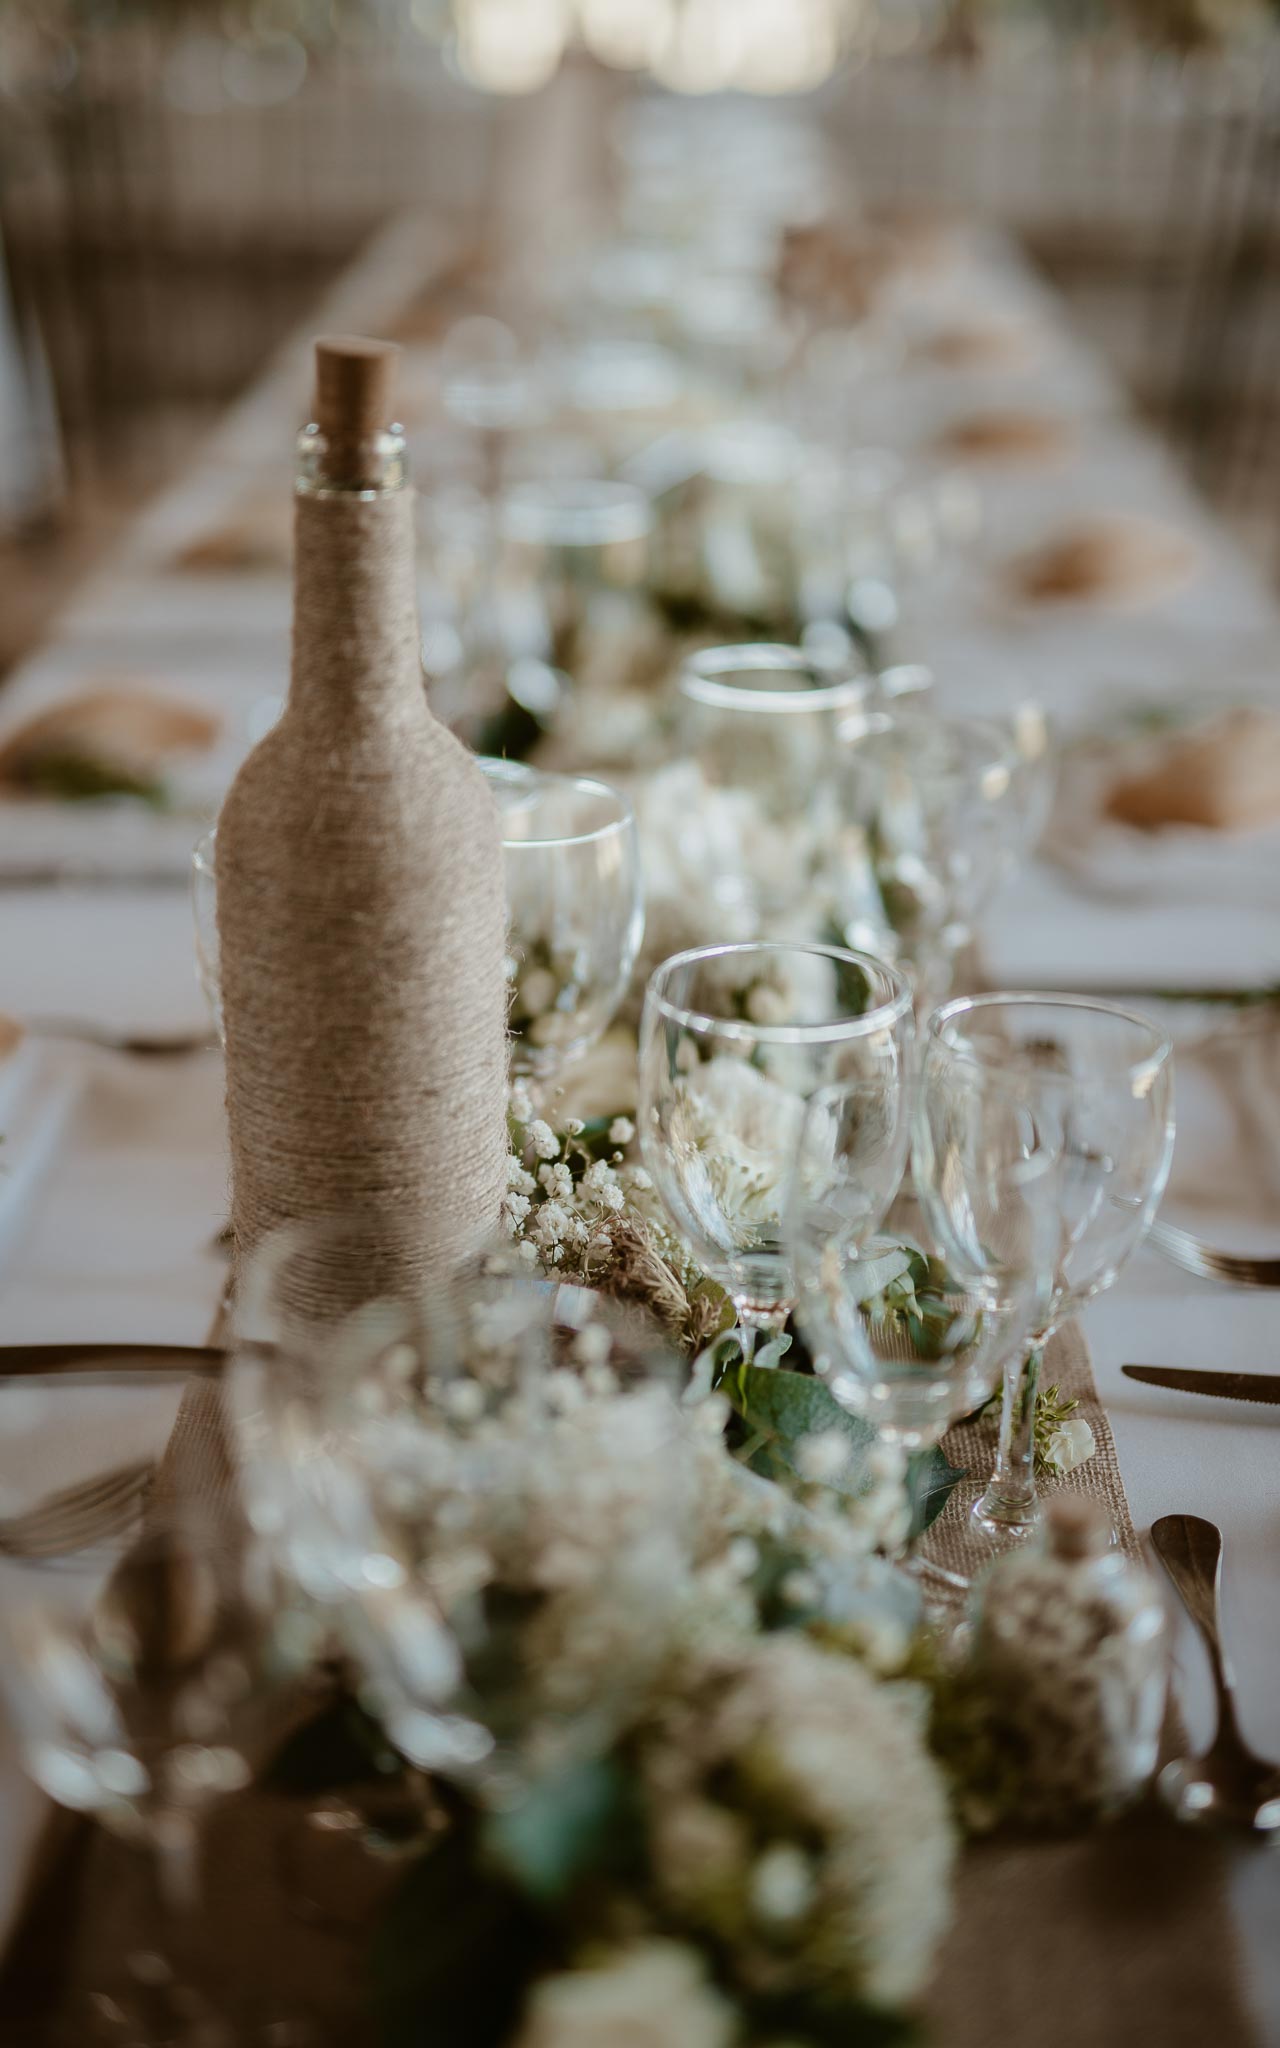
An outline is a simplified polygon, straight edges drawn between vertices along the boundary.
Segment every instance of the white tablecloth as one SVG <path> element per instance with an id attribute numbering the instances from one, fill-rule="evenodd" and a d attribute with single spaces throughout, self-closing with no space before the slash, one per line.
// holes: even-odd
<path id="1" fill-rule="evenodd" d="M 1065 724 L 1086 721 L 1125 687 L 1138 694 L 1216 681 L 1226 701 L 1244 678 L 1253 694 L 1280 695 L 1280 617 L 1262 578 L 1234 551 L 1151 443 L 1127 422 L 1097 365 L 1064 378 L 1063 356 L 1081 365 L 1051 306 L 1003 252 L 975 247 L 983 303 L 1022 307 L 1048 337 L 1037 388 L 1032 370 L 1020 395 L 1059 407 L 1075 394 L 1082 450 L 1067 472 L 989 483 L 985 558 L 1071 511 L 1130 510 L 1157 516 L 1196 537 L 1202 561 L 1195 581 L 1146 611 L 1015 616 L 991 601 L 981 559 L 935 609 L 912 622 L 916 647 L 937 666 L 943 699 L 984 709 L 1038 694 Z M 69 1131 L 0 1263 L 0 1333 L 5 1341 L 72 1338 L 201 1341 L 217 1299 L 224 1268 L 210 1244 L 224 1213 L 226 1171 L 217 1056 L 151 1063 L 67 1048 L 61 1057 L 83 1085 Z M 1226 1534 L 1226 1608 L 1247 1730 L 1262 1752 L 1280 1756 L 1280 1409 L 1233 1407 L 1136 1387 L 1120 1378 L 1122 1360 L 1275 1369 L 1280 1302 L 1187 1279 L 1145 1252 L 1087 1317 L 1100 1387 L 1110 1409 L 1136 1525 L 1178 1508 L 1211 1516 Z M 140 642 L 162 663 L 238 705 L 283 684 L 285 589 L 272 579 L 218 602 L 153 574 L 175 536 L 262 466 L 278 472 L 293 424 L 294 364 L 255 395 L 195 474 L 142 524 L 121 561 L 82 596 L 60 645 L 35 658 L 11 701 L 43 701 L 92 669 L 136 659 Z M 189 909 L 180 888 L 0 889 L 0 1008 L 31 1016 L 61 1014 L 157 1031 L 205 1022 L 192 964 Z M 1072 890 L 1059 874 L 1032 866 L 992 917 L 985 950 L 999 981 L 1018 984 L 1280 980 L 1280 918 L 1264 906 L 1171 899 L 1112 904 Z M 24 1483 L 32 1494 L 167 1434 L 174 1396 L 91 1395 L 68 1393 L 55 1422 L 22 1437 Z M 1263 2039 L 1280 2041 L 1280 1856 L 1239 1855 L 1234 1883 Z M 11 1913 L 39 1810 L 11 1755 L 0 1760 L 0 1925 Z M 1217 1203 L 1213 1226 L 1223 1241 L 1280 1241 L 1280 1210 L 1251 1174 Z M 1209 1703 L 1201 1656 L 1185 1633 L 1180 1658 L 1193 1728 L 1204 1733 Z M 1178 1156 L 1178 1192 L 1194 1194 L 1215 1135 L 1190 1124 Z M 369 286 L 349 297 L 371 319 Z"/>

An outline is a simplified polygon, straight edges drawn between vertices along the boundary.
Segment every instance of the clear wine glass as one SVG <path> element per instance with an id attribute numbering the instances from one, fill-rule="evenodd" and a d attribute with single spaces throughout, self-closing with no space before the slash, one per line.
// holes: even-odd
<path id="1" fill-rule="evenodd" d="M 577 1471 L 588 1492 L 599 1477 L 596 1456 L 626 1464 L 639 1488 L 633 1513 L 660 1497 L 662 1526 L 674 1539 L 684 1510 L 675 1467 L 665 1485 L 668 1451 L 688 1422 L 680 1403 L 688 1370 L 632 1323 L 613 1322 L 609 1304 L 583 1288 L 547 1286 L 495 1256 L 480 1272 L 425 1291 L 402 1282 L 403 1262 L 382 1221 L 345 1216 L 289 1227 L 270 1238 L 250 1263 L 238 1315 L 248 1326 L 238 1337 L 237 1440 L 252 1520 L 285 1569 L 332 1618 L 395 1745 L 421 1770 L 492 1786 L 519 1780 L 522 1755 L 555 1746 L 579 1716 L 598 1722 L 616 1707 L 610 1675 L 594 1670 L 590 1695 L 570 1705 L 549 1689 L 533 1641 L 541 1586 L 523 1580 L 518 1606 L 503 1598 L 525 1566 L 517 1501 L 529 1495 L 532 1512 L 562 1515 L 577 1540 L 573 1503 L 549 1473 Z M 598 1568 L 616 1572 L 624 1607 L 632 1544 Z M 571 1455 L 574 1432 L 590 1438 Z"/>
<path id="2" fill-rule="evenodd" d="M 997 1385 L 1006 1357 L 1022 1359 L 1038 1301 L 1041 1270 L 1033 1259 L 1010 1269 L 959 1269 L 942 1257 L 916 1202 L 901 1186 L 922 1092 L 911 1078 L 892 1080 L 836 1082 L 811 1098 L 802 1127 L 788 1207 L 788 1232 L 796 1283 L 795 1319 L 819 1376 L 842 1407 L 859 1416 L 908 1457 L 937 1445 L 952 1423 L 982 1406 Z M 1017 1199 L 1028 1204 L 1034 1197 L 1033 1176 L 1018 1165 Z M 959 1587 L 964 1578 L 925 1560 L 923 1570 Z M 919 1529 L 924 1501 L 915 1501 L 912 1527 Z M 1047 1213 L 1048 1186 L 1043 1188 L 1041 1214 Z"/>
<path id="3" fill-rule="evenodd" d="M 689 656 L 680 668 L 678 737 L 682 754 L 695 760 L 707 785 L 751 800 L 750 879 L 761 936 L 822 939 L 849 921 L 837 909 L 852 910 L 842 883 L 857 864 L 858 849 L 846 845 L 840 786 L 840 731 L 865 703 L 871 680 L 853 657 L 831 664 L 819 653 L 782 644 L 752 643 L 703 649 Z"/>
<path id="4" fill-rule="evenodd" d="M 794 1287 L 783 1215 L 805 1102 L 835 1079 L 881 1079 L 888 1088 L 907 1066 L 912 1030 L 911 988 L 896 968 L 871 955 L 835 947 L 769 942 L 698 948 L 675 955 L 655 971 L 646 993 L 640 1043 L 639 1125 L 644 1161 L 675 1228 L 701 1267 L 726 1288 L 735 1305 L 746 1351 L 751 1352 L 757 1331 L 780 1329 L 793 1302 Z"/>
<path id="5" fill-rule="evenodd" d="M 544 477 L 515 484 L 504 495 L 499 510 L 500 552 L 497 593 L 508 651 L 514 662 L 540 663 L 575 686 L 625 683 L 630 646 L 643 636 L 641 618 L 653 515 L 649 497 L 637 484 L 591 477 Z M 527 681 L 513 678 L 527 696 Z"/>
<path id="6" fill-rule="evenodd" d="M 931 1018 L 924 1041 L 914 1160 L 917 1194 L 946 1259 L 963 1272 L 989 1274 L 992 1285 L 1030 1263 L 1044 1267 L 1040 1306 L 1029 1336 L 1029 1363 L 1017 1351 L 1006 1360 L 999 1448 L 994 1474 L 972 1513 L 977 1527 L 990 1541 L 1021 1538 L 1040 1518 L 1033 1459 L 1038 1373 L 1045 1343 L 1064 1321 L 1111 1284 L 1147 1231 L 1168 1177 L 1174 1134 L 1172 1049 L 1168 1038 L 1146 1018 L 1103 1002 L 1061 995 L 995 994 L 949 1002 Z M 1049 1173 L 1053 1231 L 1043 1247 L 1026 1175 Z"/>
<path id="7" fill-rule="evenodd" d="M 253 1754 L 270 1732 L 267 1714 L 281 1674 L 269 1608 L 272 1588 L 242 1525 L 185 1500 L 150 1502 L 144 1526 L 53 1564 L 7 1558 L 0 1565 L 0 1681 L 28 1774 L 57 1804 L 92 1815 L 113 1833 L 147 1850 L 153 1942 L 124 1958 L 133 1987 L 134 2023 L 167 2042 L 214 2048 L 252 2037 L 229 2027 L 190 1980 L 185 1954 L 199 1898 L 199 1823 L 211 1803 L 248 1785 Z"/>
<path id="8" fill-rule="evenodd" d="M 884 914 L 897 939 L 897 956 L 909 963 L 915 981 L 918 1014 L 923 1018 L 949 993 L 959 952 L 972 938 L 978 918 L 1007 872 L 1010 846 L 1020 840 L 1023 828 L 1013 737 L 993 721 L 942 717 L 932 708 L 913 712 L 904 707 L 855 715 L 844 726 L 843 775 L 846 813 L 865 835 Z"/>
<path id="9" fill-rule="evenodd" d="M 536 1398 L 537 1377 L 545 1369 L 547 1306 L 534 1288 L 525 1286 L 503 1342 L 493 1342 L 491 1384 L 477 1396 L 468 1335 L 472 1315 L 495 1306 L 459 1283 L 425 1288 L 416 1276 L 411 1236 L 378 1217 L 347 1214 L 289 1225 L 271 1234 L 246 1263 L 235 1306 L 231 1400 L 239 1464 L 249 1520 L 285 1578 L 326 1617 L 363 1669 L 394 1741 L 421 1769 L 468 1769 L 485 1757 L 489 1738 L 455 1704 L 462 1676 L 459 1648 L 436 1602 L 420 1581 L 418 1531 L 450 1470 L 447 1440 L 455 1424 L 483 1417 L 487 1399 Z"/>
<path id="10" fill-rule="evenodd" d="M 631 805 L 615 789 L 593 778 L 555 775 L 485 758 L 482 763 L 501 813 L 509 925 L 507 970 L 511 989 L 512 1068 L 546 1095 L 605 1030 L 625 994 L 643 937 L 644 919 L 638 841 Z"/>

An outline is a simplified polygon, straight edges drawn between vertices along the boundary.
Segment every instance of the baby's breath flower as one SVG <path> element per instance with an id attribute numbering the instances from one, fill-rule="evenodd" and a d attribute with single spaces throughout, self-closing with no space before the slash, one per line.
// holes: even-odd
<path id="1" fill-rule="evenodd" d="M 581 1136 L 585 1128 L 584 1122 L 578 1118 L 571 1118 L 566 1121 L 565 1128 L 568 1137 L 575 1138 Z"/>
<path id="2" fill-rule="evenodd" d="M 796 1447 L 795 1459 L 797 1468 L 803 1478 L 817 1484 L 830 1483 L 839 1477 L 848 1466 L 850 1455 L 850 1441 L 841 1429 L 832 1428 L 802 1437 Z"/>
<path id="3" fill-rule="evenodd" d="M 577 1333 L 571 1347 L 573 1356 L 584 1365 L 595 1365 L 607 1362 L 612 1346 L 609 1331 L 599 1322 L 589 1324 Z"/>
<path id="4" fill-rule="evenodd" d="M 751 1876 L 751 1905 L 761 1919 L 776 1923 L 799 1921 L 809 1910 L 815 1895 L 815 1880 L 811 1861 L 797 1845 L 779 1842 L 771 1846 L 756 1860 Z"/>
<path id="5" fill-rule="evenodd" d="M 519 1123 L 528 1125 L 533 1116 L 533 1098 L 527 1082 L 521 1078 L 512 1082 L 509 1093 L 509 1101 L 511 1116 Z"/>
<path id="6" fill-rule="evenodd" d="M 539 1167 L 537 1180 L 551 1198 L 562 1202 L 571 1199 L 573 1190 L 572 1174 L 567 1164 L 558 1160 Z"/>
<path id="7" fill-rule="evenodd" d="M 536 1157 L 544 1162 L 556 1159 L 560 1150 L 559 1141 L 547 1122 L 542 1119 L 534 1119 L 527 1124 L 527 1137 Z"/>
<path id="8" fill-rule="evenodd" d="M 532 1175 L 527 1171 L 519 1158 L 513 1154 L 507 1159 L 507 1184 L 509 1188 L 526 1195 L 533 1193 L 536 1184 Z"/>
<path id="9" fill-rule="evenodd" d="M 614 1119 L 609 1128 L 608 1137 L 613 1145 L 624 1146 L 630 1143 L 635 1137 L 635 1127 L 630 1118 L 623 1116 Z"/>
<path id="10" fill-rule="evenodd" d="M 816 1607 L 821 1599 L 821 1587 L 815 1574 L 807 1570 L 795 1569 L 785 1575 L 780 1588 L 782 1597 L 789 1606 L 799 1609 Z"/>
<path id="11" fill-rule="evenodd" d="M 548 1200 L 539 1209 L 534 1226 L 535 1238 L 543 1247 L 562 1243 L 568 1232 L 570 1219 L 567 1211 L 558 1201 Z"/>

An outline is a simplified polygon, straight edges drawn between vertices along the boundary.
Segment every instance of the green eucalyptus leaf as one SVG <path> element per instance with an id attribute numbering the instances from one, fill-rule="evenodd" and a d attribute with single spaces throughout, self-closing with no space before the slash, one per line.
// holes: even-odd
<path id="1" fill-rule="evenodd" d="M 780 1333 L 754 1353 L 752 1363 L 756 1368 L 766 1370 L 776 1370 L 792 1345 L 792 1337 L 786 1333 Z"/>
<path id="2" fill-rule="evenodd" d="M 492 1815 L 485 1824 L 483 1840 L 487 1861 L 538 1901 L 549 1906 L 562 1900 L 581 1879 L 606 1867 L 616 1869 L 628 1856 L 636 1837 L 633 1788 L 626 1772 L 614 1760 L 590 1757 L 538 1781 L 518 1804 Z"/>
<path id="3" fill-rule="evenodd" d="M 63 801 L 88 802 L 111 797 L 130 797 L 159 812 L 171 808 L 170 792 L 159 777 L 136 771 L 92 754 L 49 750 L 38 753 L 21 771 L 22 785 L 35 794 Z"/>
<path id="4" fill-rule="evenodd" d="M 913 1259 L 919 1256 L 908 1245 L 894 1245 L 883 1251 L 860 1261 L 857 1270 L 861 1301 L 870 1302 L 905 1278 L 911 1278 Z"/>
<path id="5" fill-rule="evenodd" d="M 870 1484 L 866 1458 L 877 1437 L 870 1424 L 840 1407 L 821 1380 L 808 1374 L 740 1364 L 724 1372 L 719 1386 L 739 1416 L 738 1439 L 750 1470 L 785 1484 L 800 1479 L 796 1453 L 803 1438 L 835 1429 L 846 1435 L 850 1444 L 850 1463 L 832 1485 L 836 1492 L 856 1499 Z M 917 1454 L 909 1463 L 908 1486 L 913 1506 L 912 1534 L 919 1534 L 933 1523 L 964 1472 L 950 1464 L 939 1448 Z"/>
<path id="6" fill-rule="evenodd" d="M 907 1485 L 912 1508 L 911 1535 L 913 1539 L 924 1533 L 943 1511 L 952 1491 L 968 1475 L 965 1469 L 952 1466 L 940 1446 L 929 1450 L 915 1454 L 908 1462 Z"/>

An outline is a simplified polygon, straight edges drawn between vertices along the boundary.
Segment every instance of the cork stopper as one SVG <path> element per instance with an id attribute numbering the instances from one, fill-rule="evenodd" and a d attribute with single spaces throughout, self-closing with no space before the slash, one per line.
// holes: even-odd
<path id="1" fill-rule="evenodd" d="M 1110 1548 L 1113 1531 L 1100 1504 L 1081 1496 L 1060 1496 L 1048 1502 L 1045 1509 L 1048 1550 L 1053 1557 L 1073 1561 L 1105 1553 Z"/>
<path id="2" fill-rule="evenodd" d="M 316 375 L 314 419 L 327 445 L 326 472 L 332 481 L 348 484 L 376 483 L 382 459 L 376 443 L 392 421 L 399 352 L 395 344 L 353 336 L 318 337 L 315 345 Z"/>

